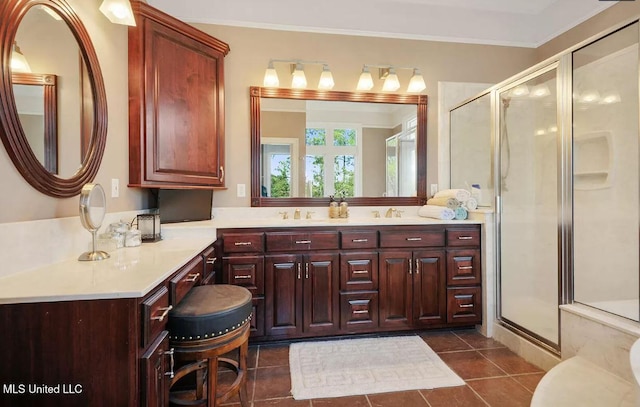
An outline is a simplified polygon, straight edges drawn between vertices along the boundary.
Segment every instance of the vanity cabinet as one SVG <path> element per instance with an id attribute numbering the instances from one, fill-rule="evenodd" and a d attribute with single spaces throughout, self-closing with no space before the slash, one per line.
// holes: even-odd
<path id="1" fill-rule="evenodd" d="M 419 328 L 431 325 L 443 325 L 446 321 L 445 254 L 443 250 L 423 250 L 419 251 L 401 250 L 382 250 L 380 254 L 380 327 L 390 329 Z"/>
<path id="2" fill-rule="evenodd" d="M 140 1 L 133 1 L 132 6 L 137 23 L 136 27 L 129 27 L 129 186 L 156 188 L 205 188 L 224 187 L 224 57 L 229 51 L 228 45 Z"/>
<path id="3" fill-rule="evenodd" d="M 246 229 L 219 229 L 217 244 L 223 254 L 223 282 L 245 286 L 253 293 L 254 300 L 265 306 L 256 308 L 252 321 L 258 328 L 252 331 L 253 340 L 273 340 L 387 331 L 474 325 L 482 321 L 481 304 L 480 225 L 411 225 L 407 226 L 317 227 Z"/>
<path id="4" fill-rule="evenodd" d="M 178 303 L 190 288 L 201 280 L 182 282 L 191 276 L 204 274 L 204 254 L 212 252 L 210 246 L 159 284 L 142 298 L 125 298 L 24 303 L 0 305 L 0 324 L 11 329 L 0 337 L 0 347 L 3 351 L 0 366 L 0 380 L 6 387 L 14 383 L 16 392 L 2 392 L 0 405 L 23 405 L 80 406 L 169 406 L 169 373 L 172 367 L 168 332 L 166 328 L 169 310 Z M 59 386 L 58 392 L 51 394 L 20 393 L 18 384 Z M 176 282 L 180 287 L 172 294 L 171 288 Z"/>

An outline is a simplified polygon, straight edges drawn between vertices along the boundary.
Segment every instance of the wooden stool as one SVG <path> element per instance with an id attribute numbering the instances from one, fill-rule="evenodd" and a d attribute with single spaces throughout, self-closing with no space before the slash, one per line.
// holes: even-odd
<path id="1" fill-rule="evenodd" d="M 175 405 L 203 405 L 215 407 L 238 393 L 242 407 L 249 406 L 246 389 L 246 382 L 249 324 L 252 310 L 251 293 L 244 287 L 222 284 L 194 287 L 170 313 L 168 324 L 171 346 L 174 350 L 174 357 L 177 363 L 183 364 L 176 372 L 171 382 L 171 387 L 188 374 L 195 372 L 195 388 L 188 391 L 170 391 L 170 402 Z M 227 367 L 236 374 L 236 378 L 228 390 L 222 394 L 217 391 L 218 366 Z M 219 357 L 235 349 L 239 350 L 238 360 Z"/>

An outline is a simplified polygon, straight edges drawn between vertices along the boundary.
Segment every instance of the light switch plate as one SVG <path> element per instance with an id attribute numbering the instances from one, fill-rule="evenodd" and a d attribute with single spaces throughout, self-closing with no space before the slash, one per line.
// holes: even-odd
<path id="1" fill-rule="evenodd" d="M 119 179 L 112 179 L 111 182 L 111 197 L 114 198 L 118 198 L 119 196 Z"/>
<path id="2" fill-rule="evenodd" d="M 430 195 L 433 196 L 438 192 L 438 184 L 430 184 Z"/>
<path id="3" fill-rule="evenodd" d="M 246 195 L 246 185 L 244 184 L 237 184 L 237 197 L 245 197 Z"/>

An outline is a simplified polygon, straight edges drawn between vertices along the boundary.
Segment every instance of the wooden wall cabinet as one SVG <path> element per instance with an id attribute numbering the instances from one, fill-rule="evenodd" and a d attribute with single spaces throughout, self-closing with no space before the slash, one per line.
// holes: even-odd
<path id="1" fill-rule="evenodd" d="M 252 322 L 258 327 L 252 333 L 252 339 L 269 340 L 442 327 L 467 326 L 482 322 L 481 301 L 480 225 L 448 225 L 412 226 L 316 227 L 249 229 L 222 229 L 218 231 L 218 245 L 223 254 L 223 282 L 242 285 L 250 289 L 254 296 L 254 301 L 264 305 L 264 309 L 257 309 Z"/>
<path id="2" fill-rule="evenodd" d="M 129 28 L 129 186 L 156 188 L 223 188 L 224 182 L 224 57 L 229 51 L 228 45 L 140 1 L 133 1 L 132 6 L 138 26 Z"/>

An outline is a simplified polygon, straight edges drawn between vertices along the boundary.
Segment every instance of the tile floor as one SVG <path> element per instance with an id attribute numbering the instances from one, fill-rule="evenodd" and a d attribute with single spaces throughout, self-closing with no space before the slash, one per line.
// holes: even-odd
<path id="1" fill-rule="evenodd" d="M 453 370 L 466 382 L 465 386 L 425 390 L 419 390 L 326 399 L 302 400 L 293 400 L 290 394 L 291 385 L 289 367 L 288 344 L 266 344 L 250 346 L 248 392 L 252 407 L 363 407 L 470 407 L 510 407 L 529 406 L 535 387 L 544 374 L 542 370 L 524 360 L 495 340 L 483 336 L 473 330 L 424 332 L 420 334 L 426 342 L 444 361 Z M 226 404 L 230 407 L 239 404 L 237 397 Z"/>

